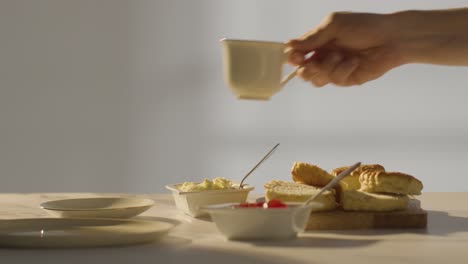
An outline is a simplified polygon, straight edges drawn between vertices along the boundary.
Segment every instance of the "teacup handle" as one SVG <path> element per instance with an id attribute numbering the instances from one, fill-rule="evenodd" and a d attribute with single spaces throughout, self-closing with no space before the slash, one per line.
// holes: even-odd
<path id="1" fill-rule="evenodd" d="M 299 67 L 296 67 L 293 71 L 283 78 L 280 83 L 282 87 L 288 82 L 296 76 L 297 72 Z"/>
<path id="2" fill-rule="evenodd" d="M 293 71 L 284 77 L 282 79 L 280 83 L 281 87 L 282 87 L 288 83 L 289 81 L 295 77 L 299 68 L 300 67 L 296 67 Z M 292 51 L 292 49 L 288 48 L 286 48 L 284 52 L 285 63 L 289 55 Z"/>

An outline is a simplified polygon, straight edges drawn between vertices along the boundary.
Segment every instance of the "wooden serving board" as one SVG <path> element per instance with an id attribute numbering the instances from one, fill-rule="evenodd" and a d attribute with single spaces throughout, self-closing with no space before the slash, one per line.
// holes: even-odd
<path id="1" fill-rule="evenodd" d="M 418 200 L 411 200 L 407 209 L 403 211 L 387 212 L 369 212 L 349 211 L 337 210 L 325 212 L 313 212 L 310 217 L 306 230 L 340 230 L 363 229 L 394 229 L 413 228 L 418 229 L 427 227 L 427 212 L 421 208 Z"/>

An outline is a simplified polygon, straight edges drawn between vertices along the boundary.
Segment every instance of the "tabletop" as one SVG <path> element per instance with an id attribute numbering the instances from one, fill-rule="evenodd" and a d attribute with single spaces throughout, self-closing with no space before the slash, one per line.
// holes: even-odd
<path id="1" fill-rule="evenodd" d="M 191 218 L 178 212 L 170 195 L 137 195 L 141 197 L 148 197 L 155 200 L 155 206 L 137 218 L 149 220 L 158 219 L 175 223 L 176 227 L 163 239 L 150 244 L 121 247 L 86 249 L 55 249 L 51 250 L 37 249 L 0 249 L 0 263 L 118 263 L 240 263 L 244 264 L 281 263 L 441 263 L 468 263 L 468 193 L 425 193 L 419 197 L 424 209 L 428 211 L 428 228 L 423 230 L 367 230 L 306 232 L 300 235 L 298 239 L 281 241 L 252 241 L 248 242 L 228 241 L 217 231 L 215 225 L 210 221 Z M 62 198 L 95 197 L 111 196 L 111 194 L 71 193 L 55 193 L 53 194 L 0 194 L 0 219 L 9 219 L 39 217 L 51 217 L 46 213 L 37 206 L 42 202 Z"/>

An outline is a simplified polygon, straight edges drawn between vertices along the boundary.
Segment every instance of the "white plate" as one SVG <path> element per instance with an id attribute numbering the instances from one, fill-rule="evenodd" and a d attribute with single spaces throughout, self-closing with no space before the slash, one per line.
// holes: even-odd
<path id="1" fill-rule="evenodd" d="M 36 218 L 30 219 L 0 220 L 0 247 L 44 248 L 96 247 L 103 246 L 129 245 L 154 241 L 167 233 L 174 225 L 168 222 L 158 221 L 127 220 L 109 219 L 94 219 L 88 218 L 84 219 L 70 218 Z"/>
<path id="2" fill-rule="evenodd" d="M 88 198 L 70 199 L 50 201 L 41 204 L 40 207 L 46 210 L 53 215 L 61 217 L 78 218 L 128 218 L 136 216 L 149 209 L 154 203 L 154 201 L 150 199 L 138 198 L 133 198 L 116 197 L 112 198 Z"/>

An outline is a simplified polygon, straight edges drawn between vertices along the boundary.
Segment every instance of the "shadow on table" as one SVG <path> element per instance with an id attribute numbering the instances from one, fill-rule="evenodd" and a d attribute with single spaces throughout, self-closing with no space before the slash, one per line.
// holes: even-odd
<path id="1" fill-rule="evenodd" d="M 187 263 L 196 264 L 200 263 L 247 264 L 282 264 L 286 263 L 290 264 L 303 263 L 280 255 L 273 252 L 267 252 L 226 249 L 194 246 L 192 245 L 174 247 L 171 243 L 180 243 L 179 238 L 174 238 L 168 237 L 167 239 L 175 241 L 161 241 L 156 243 L 136 246 L 86 249 L 37 250 L 32 250 L 0 249 L 2 263 L 21 263 L 52 264 L 65 263 L 69 264 L 96 263 L 104 263 L 121 264 L 134 263 L 143 264 L 166 263 Z M 313 264 L 313 260 L 307 262 Z"/>
<path id="2" fill-rule="evenodd" d="M 331 233 L 336 234 L 351 235 L 374 236 L 382 235 L 403 234 L 415 234 L 428 235 L 445 236 L 453 233 L 462 232 L 468 232 L 468 218 L 464 217 L 451 216 L 447 212 L 439 211 L 427 211 L 428 215 L 428 227 L 424 229 L 373 229 L 351 230 L 333 230 L 313 231 L 322 234 Z"/>
<path id="3" fill-rule="evenodd" d="M 444 236 L 450 234 L 461 232 L 468 232 L 468 218 L 466 217 L 451 216 L 447 212 L 439 211 L 428 211 L 428 226 L 427 233 L 435 235 Z"/>
<path id="4" fill-rule="evenodd" d="M 204 215 L 194 218 L 201 221 L 209 222 L 213 222 L 213 220 L 212 220 L 210 215 Z"/>
<path id="5" fill-rule="evenodd" d="M 253 244 L 257 246 L 280 247 L 285 247 L 290 248 L 294 247 L 315 248 L 345 248 L 364 247 L 378 242 L 380 240 L 374 239 L 348 239 L 336 238 L 314 237 L 300 237 L 293 240 L 282 240 L 274 241 L 268 240 L 250 241 L 249 243 Z"/>

